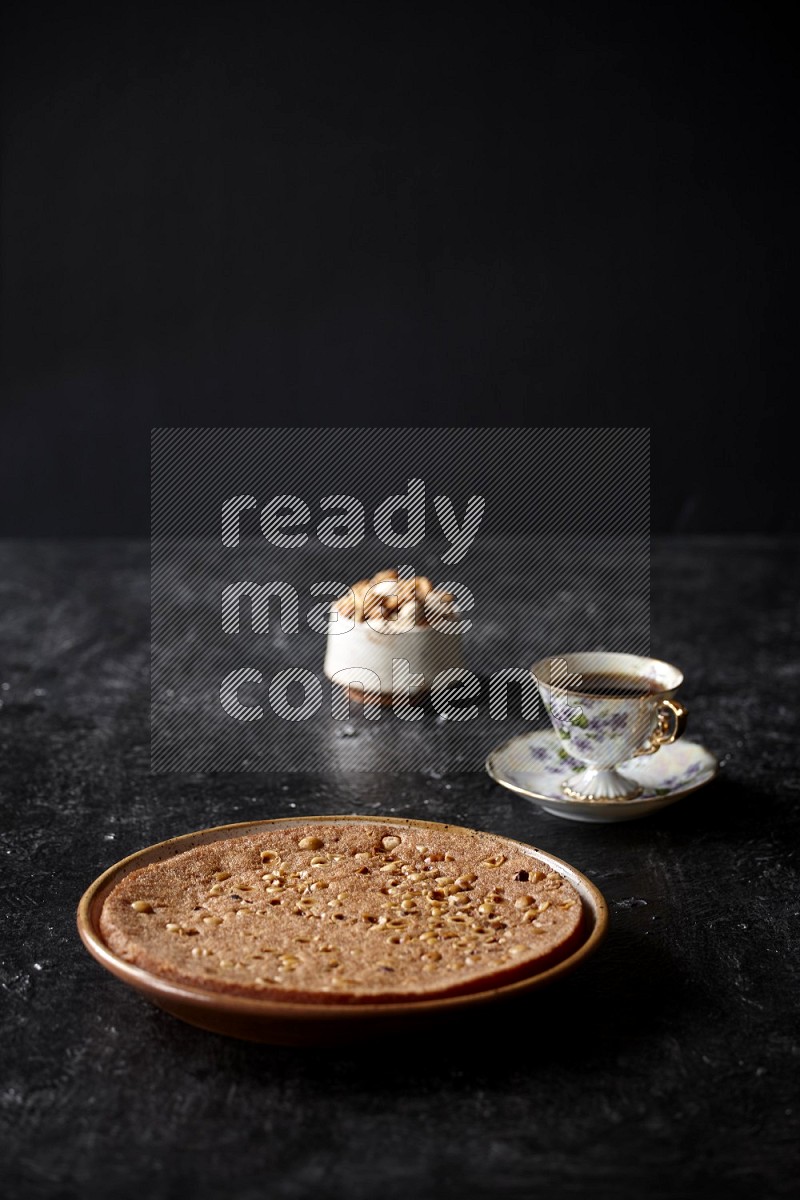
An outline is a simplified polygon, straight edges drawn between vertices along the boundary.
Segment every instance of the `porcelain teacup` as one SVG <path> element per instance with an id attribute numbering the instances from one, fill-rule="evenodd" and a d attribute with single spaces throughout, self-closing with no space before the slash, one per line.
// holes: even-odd
<path id="1" fill-rule="evenodd" d="M 581 800 L 630 800 L 641 794 L 642 788 L 618 769 L 619 765 L 636 756 L 655 753 L 662 745 L 670 744 L 685 732 L 687 709 L 674 695 L 684 679 L 678 668 L 658 660 L 629 654 L 596 652 L 552 655 L 537 661 L 531 669 L 554 729 L 562 741 L 561 753 L 565 761 L 576 760 L 580 763 L 560 786 L 569 798 Z"/>

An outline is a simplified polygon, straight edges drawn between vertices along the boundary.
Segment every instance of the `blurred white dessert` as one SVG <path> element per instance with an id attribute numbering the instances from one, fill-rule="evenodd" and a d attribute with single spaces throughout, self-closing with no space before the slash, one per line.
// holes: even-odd
<path id="1" fill-rule="evenodd" d="M 329 624 L 324 669 L 325 675 L 339 685 L 350 688 L 354 696 L 379 696 L 383 703 L 391 702 L 394 684 L 406 688 L 410 697 L 417 697 L 429 691 L 435 676 L 444 670 L 463 666 L 462 640 L 454 597 L 449 593 L 435 590 L 426 576 L 398 579 L 396 571 L 386 570 L 353 585 L 350 591 L 332 605 Z"/>

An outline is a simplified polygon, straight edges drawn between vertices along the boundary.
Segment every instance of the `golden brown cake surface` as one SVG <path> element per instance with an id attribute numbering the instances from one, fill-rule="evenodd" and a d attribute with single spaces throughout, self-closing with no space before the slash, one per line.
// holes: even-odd
<path id="1" fill-rule="evenodd" d="M 106 897 L 99 924 L 108 946 L 123 959 L 173 981 L 235 995 L 309 1003 L 372 1003 L 425 999 L 490 988 L 536 972 L 566 956 L 582 940 L 582 901 L 573 886 L 545 863 L 501 837 L 452 827 L 431 828 L 386 824 L 309 822 L 208 843 L 132 872 Z"/>

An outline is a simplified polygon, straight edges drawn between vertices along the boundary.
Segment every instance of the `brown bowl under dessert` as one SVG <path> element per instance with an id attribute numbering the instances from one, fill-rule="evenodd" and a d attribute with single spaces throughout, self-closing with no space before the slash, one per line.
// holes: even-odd
<path id="1" fill-rule="evenodd" d="M 126 874 L 106 896 L 99 914 L 99 929 L 105 943 L 118 958 L 166 981 L 228 996 L 316 1005 L 377 1005 L 428 1000 L 486 991 L 539 973 L 568 957 L 587 936 L 582 897 L 567 878 L 525 847 L 504 838 L 457 827 L 375 820 L 319 820 L 262 826 L 252 833 L 206 842 Z"/>

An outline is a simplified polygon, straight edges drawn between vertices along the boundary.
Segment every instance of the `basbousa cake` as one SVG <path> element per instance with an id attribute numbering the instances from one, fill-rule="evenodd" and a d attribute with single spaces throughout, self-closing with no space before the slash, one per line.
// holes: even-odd
<path id="1" fill-rule="evenodd" d="M 109 947 L 123 959 L 171 981 L 238 996 L 311 1003 L 374 1003 L 421 1000 L 484 990 L 536 973 L 567 956 L 583 940 L 583 905 L 574 887 L 547 864 L 504 838 L 454 827 L 430 828 L 376 822 L 298 824 L 202 845 L 131 873 L 112 890 L 102 909 L 99 927 Z"/>

